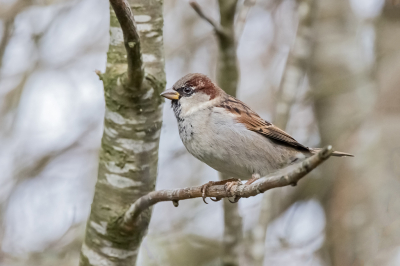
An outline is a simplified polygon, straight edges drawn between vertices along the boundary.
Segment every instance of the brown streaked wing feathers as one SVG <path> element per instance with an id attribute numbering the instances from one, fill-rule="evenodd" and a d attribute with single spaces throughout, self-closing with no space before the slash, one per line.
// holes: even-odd
<path id="1" fill-rule="evenodd" d="M 246 128 L 252 131 L 256 132 L 274 140 L 282 142 L 291 146 L 309 151 L 310 149 L 299 143 L 292 137 L 287 133 L 262 118 L 245 104 L 239 100 L 231 96 L 230 96 L 218 106 L 223 108 L 237 116 L 237 121 L 244 124 Z"/>

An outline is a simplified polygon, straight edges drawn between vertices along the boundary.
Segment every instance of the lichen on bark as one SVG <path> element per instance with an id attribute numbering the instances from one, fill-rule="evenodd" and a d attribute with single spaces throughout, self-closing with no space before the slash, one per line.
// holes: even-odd
<path id="1" fill-rule="evenodd" d="M 106 105 L 103 136 L 101 146 L 98 177 L 90 216 L 87 223 L 86 234 L 81 253 L 80 265 L 135 265 L 139 245 L 147 229 L 151 214 L 151 210 L 147 210 L 136 223 L 134 228 L 119 228 L 114 221 L 135 201 L 140 197 L 154 190 L 157 173 L 158 149 L 162 118 L 162 101 L 158 94 L 165 88 L 164 60 L 162 32 L 163 22 L 162 7 L 163 1 L 129 0 L 137 25 L 137 31 L 140 37 L 140 43 L 131 42 L 125 43 L 123 32 L 114 10 L 110 6 L 110 44 L 107 56 L 107 65 L 106 72 L 100 75 L 103 81 Z M 143 80 L 139 82 L 130 80 L 127 60 L 142 60 L 143 64 Z M 127 58 L 127 49 L 134 49 L 136 45 L 140 45 L 140 58 Z"/>

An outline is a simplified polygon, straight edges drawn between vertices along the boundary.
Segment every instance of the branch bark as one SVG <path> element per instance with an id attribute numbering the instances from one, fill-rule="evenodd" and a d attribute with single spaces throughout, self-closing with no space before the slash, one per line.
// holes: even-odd
<path id="1" fill-rule="evenodd" d="M 80 266 L 116 265 L 121 266 L 135 265 L 136 258 L 141 241 L 147 229 L 151 214 L 150 210 L 146 210 L 141 217 L 140 221 L 133 230 L 125 231 L 123 227 L 109 226 L 130 204 L 142 196 L 154 190 L 157 173 L 158 153 L 158 148 L 162 119 L 162 100 L 159 94 L 164 90 L 165 82 L 162 30 L 163 30 L 162 1 L 132 0 L 110 0 L 112 7 L 110 11 L 110 44 L 107 56 L 107 68 L 105 74 L 97 73 L 104 84 L 106 106 L 103 136 L 101 146 L 98 177 L 90 216 L 87 223 L 85 239 L 81 251 Z M 134 8 L 137 26 L 130 7 Z"/>
<path id="2" fill-rule="evenodd" d="M 140 40 L 135 20 L 129 4 L 126 0 L 110 0 L 110 3 L 121 26 L 123 34 L 124 39 L 124 43 L 127 54 L 127 58 L 128 68 L 127 72 L 128 84 L 129 85 L 135 88 L 140 88 L 143 81 L 144 75 L 143 63 L 142 61 Z"/>
<path id="3" fill-rule="evenodd" d="M 289 166 L 281 171 L 272 174 L 262 178 L 250 185 L 234 185 L 230 191 L 226 191 L 224 185 L 216 185 L 209 188 L 207 192 L 207 197 L 216 197 L 223 198 L 232 197 L 236 195 L 245 198 L 255 196 L 273 188 L 282 187 L 290 185 L 296 185 L 299 180 L 330 157 L 333 151 L 332 146 L 327 146 L 316 154 L 306 159 L 302 162 Z M 195 186 L 197 187 L 182 188 L 178 189 L 154 191 L 140 198 L 133 204 L 129 208 L 124 214 L 119 217 L 117 223 L 127 231 L 135 228 L 141 214 L 150 207 L 159 202 L 172 201 L 177 208 L 179 200 L 184 200 L 202 197 L 201 186 Z"/>

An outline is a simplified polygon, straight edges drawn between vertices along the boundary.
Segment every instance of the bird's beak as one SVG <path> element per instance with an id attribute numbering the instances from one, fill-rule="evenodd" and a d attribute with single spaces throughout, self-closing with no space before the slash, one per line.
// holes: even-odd
<path id="1" fill-rule="evenodd" d="M 172 89 L 168 89 L 166 90 L 160 94 L 162 96 L 168 99 L 173 100 L 178 100 L 180 96 L 180 94 L 176 91 Z"/>

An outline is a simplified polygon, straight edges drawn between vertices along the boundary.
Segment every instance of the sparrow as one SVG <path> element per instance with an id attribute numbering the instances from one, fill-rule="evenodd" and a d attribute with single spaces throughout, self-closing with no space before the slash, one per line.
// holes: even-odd
<path id="1" fill-rule="evenodd" d="M 193 73 L 184 76 L 175 83 L 172 88 L 162 92 L 161 96 L 171 100 L 171 105 L 178 123 L 179 133 L 181 139 L 188 152 L 198 159 L 216 170 L 234 178 L 221 181 L 210 181 L 202 187 L 203 200 L 206 204 L 205 198 L 208 186 L 226 184 L 228 189 L 241 180 L 248 179 L 246 186 L 262 177 L 308 157 L 319 151 L 320 149 L 306 147 L 298 142 L 286 132 L 263 119 L 243 102 L 227 94 L 205 75 L 197 73 Z M 331 155 L 340 157 L 354 155 L 336 151 Z M 235 202 L 239 201 L 235 196 Z M 211 199 L 217 201 L 221 199 Z"/>

